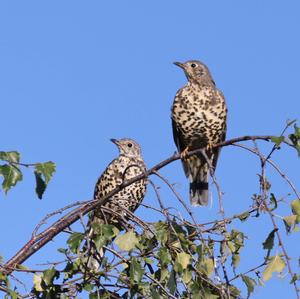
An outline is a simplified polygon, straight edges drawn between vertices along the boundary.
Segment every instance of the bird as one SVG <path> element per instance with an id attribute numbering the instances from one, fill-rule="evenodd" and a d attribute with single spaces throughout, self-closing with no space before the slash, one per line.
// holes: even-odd
<path id="1" fill-rule="evenodd" d="M 213 148 L 212 146 L 225 140 L 227 127 L 227 107 L 223 93 L 217 89 L 216 85 L 208 68 L 205 64 L 197 60 L 190 60 L 184 63 L 178 62 L 173 63 L 183 70 L 188 80 L 187 84 L 177 91 L 171 110 L 171 114 L 173 137 L 176 146 L 180 154 L 185 174 L 190 183 L 189 188 L 191 206 L 200 206 L 208 204 L 208 178 L 210 167 L 212 172 L 216 169 L 220 148 Z M 198 153 L 187 157 L 187 152 L 198 148 L 203 148 L 206 154 Z"/>
<path id="2" fill-rule="evenodd" d="M 142 157 L 140 145 L 134 140 L 127 138 L 120 139 L 110 139 L 119 148 L 119 156 L 110 163 L 98 179 L 95 186 L 94 193 L 94 200 L 99 200 L 108 194 L 124 182 L 143 173 L 146 171 L 146 167 Z M 88 236 L 88 240 L 91 240 L 95 234 L 94 228 L 96 224 L 100 225 L 105 224 L 112 224 L 119 227 L 123 225 L 121 219 L 130 220 L 130 214 L 128 211 L 133 213 L 139 206 L 145 196 L 147 187 L 147 179 L 141 179 L 127 186 L 108 199 L 104 205 L 96 207 L 89 216 L 89 221 L 87 226 Z M 95 248 L 89 245 L 90 249 L 88 267 L 94 270 L 98 269 L 104 253 L 102 252 L 95 252 Z M 112 214 L 108 213 L 107 209 L 113 212 Z M 87 245 L 83 246 L 86 250 Z"/>

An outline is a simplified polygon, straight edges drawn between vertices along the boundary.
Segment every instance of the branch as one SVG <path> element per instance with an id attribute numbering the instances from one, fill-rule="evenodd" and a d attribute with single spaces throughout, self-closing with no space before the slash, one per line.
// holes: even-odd
<path id="1" fill-rule="evenodd" d="M 147 178 L 148 176 L 156 173 L 159 169 L 181 158 L 179 153 L 174 153 L 173 155 L 149 169 L 144 173 L 124 182 L 102 198 L 96 201 L 94 200 L 88 201 L 80 207 L 70 212 L 55 222 L 41 233 L 32 236 L 30 240 L 5 264 L 0 267 L 0 269 L 4 274 L 8 275 L 12 273 L 12 269 L 16 267 L 16 265 L 21 264 L 66 228 L 75 222 L 81 217 L 97 207 L 105 204 L 108 200 L 111 197 L 124 188 L 139 180 Z M 234 138 L 214 145 L 211 147 L 214 148 L 228 146 L 242 141 L 255 140 L 261 140 L 268 141 L 275 136 L 267 135 L 262 136 L 246 136 Z M 187 157 L 200 152 L 204 149 L 203 148 L 199 148 L 188 153 Z"/>

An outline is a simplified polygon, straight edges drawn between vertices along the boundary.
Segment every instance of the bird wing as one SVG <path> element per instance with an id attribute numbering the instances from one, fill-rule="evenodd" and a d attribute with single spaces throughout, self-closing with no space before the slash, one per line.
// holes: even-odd
<path id="1" fill-rule="evenodd" d="M 183 139 L 182 134 L 180 130 L 177 126 L 176 123 L 172 117 L 172 122 L 173 138 L 179 152 L 182 152 L 186 147 L 183 141 Z"/>
<path id="2" fill-rule="evenodd" d="M 211 159 L 213 168 L 216 169 L 218 159 L 221 149 L 221 147 L 219 147 L 214 149 L 213 148 L 211 155 Z M 227 127 L 226 116 L 225 119 L 223 123 L 222 133 L 219 139 L 219 142 L 223 142 L 225 140 L 226 136 Z M 225 99 L 223 94 L 222 91 L 221 91 L 217 89 L 215 95 L 213 95 L 221 100 L 221 102 L 225 102 Z M 226 110 L 227 112 L 227 109 Z"/>
<path id="3" fill-rule="evenodd" d="M 178 150 L 180 153 L 186 148 L 186 144 L 184 143 L 182 134 L 180 130 L 177 126 L 176 123 L 172 117 L 172 122 L 173 138 Z M 182 163 L 186 177 L 190 177 L 189 176 L 191 172 L 190 171 L 189 163 L 183 159 L 182 158 Z"/>

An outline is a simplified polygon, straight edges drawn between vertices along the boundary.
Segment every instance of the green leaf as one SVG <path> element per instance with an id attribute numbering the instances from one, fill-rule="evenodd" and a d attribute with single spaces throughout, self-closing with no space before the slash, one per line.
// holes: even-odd
<path id="1" fill-rule="evenodd" d="M 18 181 L 21 181 L 23 177 L 21 172 L 17 166 L 5 164 L 6 165 L 0 165 L 0 176 L 1 174 L 4 178 L 3 182 L 2 183 L 2 187 L 5 193 L 6 193 L 6 195 L 10 188 L 16 185 Z"/>
<path id="2" fill-rule="evenodd" d="M 43 291 L 42 282 L 42 274 L 34 274 L 33 279 L 34 289 L 39 292 L 42 292 Z"/>
<path id="3" fill-rule="evenodd" d="M 92 227 L 95 235 L 99 235 L 104 236 L 107 240 L 111 240 L 111 239 L 119 234 L 119 230 L 113 225 L 100 223 L 95 221 L 95 222 L 92 223 Z"/>
<path id="4" fill-rule="evenodd" d="M 164 244 L 166 243 L 168 239 L 168 235 L 167 226 L 166 224 L 160 221 L 155 224 L 156 233 L 156 237 L 158 241 L 162 244 Z"/>
<path id="5" fill-rule="evenodd" d="M 230 293 L 232 298 L 240 298 L 240 293 L 241 293 L 239 289 L 233 285 L 229 285 L 229 291 Z"/>
<path id="6" fill-rule="evenodd" d="M 276 198 L 274 194 L 273 193 L 269 194 L 271 195 L 270 198 L 270 202 L 273 206 L 274 205 L 270 210 L 270 211 L 274 211 L 277 207 L 278 206 Z"/>
<path id="7" fill-rule="evenodd" d="M 84 236 L 84 234 L 76 232 L 72 234 L 71 235 L 67 241 L 68 246 L 69 244 L 70 249 L 73 253 L 77 253 L 78 250 L 82 240 L 83 240 Z"/>
<path id="8" fill-rule="evenodd" d="M 300 129 L 295 123 L 294 128 L 295 129 L 294 133 L 289 135 L 289 138 L 292 142 L 294 147 L 297 151 L 298 152 L 298 156 L 300 156 Z"/>
<path id="9" fill-rule="evenodd" d="M 57 251 L 63 254 L 66 254 L 68 250 L 64 248 L 58 248 Z"/>
<path id="10" fill-rule="evenodd" d="M 27 266 L 20 264 L 19 263 L 16 267 L 17 269 L 26 270 L 30 270 Z"/>
<path id="11" fill-rule="evenodd" d="M 36 186 L 35 190 L 37 195 L 39 199 L 42 199 L 43 193 L 44 193 L 46 189 L 46 185 L 43 179 L 41 174 L 35 171 L 34 173 L 36 181 Z"/>
<path id="12" fill-rule="evenodd" d="M 140 282 L 142 278 L 145 271 L 145 270 L 140 264 L 134 256 L 131 261 L 130 266 L 129 272 L 131 281 L 138 282 Z"/>
<path id="13" fill-rule="evenodd" d="M 277 229 L 273 229 L 269 234 L 267 238 L 262 244 L 264 249 L 271 250 L 273 248 L 274 244 L 274 242 L 275 232 L 279 230 L 276 228 Z"/>
<path id="14" fill-rule="evenodd" d="M 59 273 L 55 268 L 51 268 L 46 270 L 43 272 L 43 279 L 46 284 L 47 286 L 48 284 L 48 286 L 53 284 L 53 282 L 54 278 L 58 278 L 59 277 Z"/>
<path id="15" fill-rule="evenodd" d="M 94 285 L 88 282 L 87 282 L 83 284 L 83 289 L 89 292 L 91 292 L 93 290 L 94 286 Z"/>
<path id="16" fill-rule="evenodd" d="M 49 162 L 41 163 L 37 163 L 35 166 L 35 170 L 43 175 L 46 185 L 48 184 L 48 183 L 51 179 L 56 169 L 56 164 L 51 161 L 47 161 Z"/>
<path id="17" fill-rule="evenodd" d="M 280 144 L 284 141 L 284 136 L 275 137 L 275 136 L 271 138 L 271 141 L 275 143 L 277 147 L 281 145 Z"/>
<path id="18" fill-rule="evenodd" d="M 158 252 L 157 254 L 160 261 L 161 266 L 166 266 L 170 263 L 171 259 L 171 257 L 166 247 L 160 247 Z"/>
<path id="19" fill-rule="evenodd" d="M 112 225 L 95 222 L 93 224 L 92 222 L 93 234 L 94 232 L 93 241 L 98 251 L 105 245 L 106 245 L 108 241 L 109 241 L 119 233 L 119 231 L 116 227 Z"/>
<path id="20" fill-rule="evenodd" d="M 270 259 L 270 261 L 266 267 L 263 273 L 263 278 L 265 281 L 269 280 L 274 272 L 278 272 L 278 273 L 282 272 L 285 267 L 285 263 L 280 256 L 281 255 L 276 255 Z"/>
<path id="21" fill-rule="evenodd" d="M 184 252 L 181 252 L 177 254 L 177 256 L 176 261 L 181 265 L 183 269 L 186 269 L 189 264 L 190 264 L 191 256 L 188 254 Z"/>
<path id="22" fill-rule="evenodd" d="M 93 241 L 96 247 L 97 251 L 101 251 L 100 250 L 103 246 L 107 244 L 108 239 L 106 237 L 99 235 L 98 235 L 94 237 Z"/>
<path id="23" fill-rule="evenodd" d="M 256 285 L 256 281 L 252 278 L 248 276 L 244 275 L 242 275 L 242 279 L 245 284 L 247 287 L 247 298 L 249 298 L 251 294 L 252 293 L 253 293 L 255 285 Z"/>
<path id="24" fill-rule="evenodd" d="M 192 277 L 192 272 L 191 270 L 187 268 L 188 269 L 184 269 L 182 277 L 183 282 L 186 284 L 187 284 L 191 281 Z"/>
<path id="25" fill-rule="evenodd" d="M 242 222 L 246 221 L 250 215 L 250 213 L 248 212 L 244 212 L 244 213 L 237 215 L 233 216 L 237 218 Z"/>
<path id="26" fill-rule="evenodd" d="M 295 215 L 289 215 L 291 216 L 287 216 L 283 217 L 284 225 L 285 223 L 286 232 L 289 233 L 290 233 L 291 229 L 295 227 L 297 218 L 299 216 Z"/>
<path id="27" fill-rule="evenodd" d="M 293 200 L 291 203 L 292 214 L 293 213 L 295 215 L 297 215 L 297 220 L 296 218 L 297 223 L 300 223 L 300 201 L 299 199 L 295 199 L 297 200 Z"/>
<path id="28" fill-rule="evenodd" d="M 165 282 L 166 279 L 169 278 L 170 274 L 170 272 L 168 268 L 166 267 L 162 267 L 164 268 L 159 269 L 155 272 L 155 276 L 156 275 L 158 280 L 162 282 Z"/>
<path id="29" fill-rule="evenodd" d="M 235 270 L 238 265 L 240 261 L 240 255 L 235 253 L 233 253 L 232 256 L 232 265 L 234 269 Z"/>
<path id="30" fill-rule="evenodd" d="M 152 286 L 150 287 L 151 297 L 153 299 L 163 299 L 163 297 L 154 289 L 156 288 Z"/>
<path id="31" fill-rule="evenodd" d="M 7 277 L 3 272 L 0 272 L 0 282 L 7 282 L 8 278 Z"/>
<path id="32" fill-rule="evenodd" d="M 34 172 L 36 180 L 36 192 L 39 199 L 41 199 L 45 190 L 55 171 L 56 167 L 54 163 L 50 161 L 43 163 L 37 163 L 35 166 L 35 170 Z"/>
<path id="33" fill-rule="evenodd" d="M 89 299 L 106 299 L 110 298 L 106 296 L 107 294 L 107 292 L 103 291 L 105 292 L 101 293 L 100 297 L 99 294 L 99 292 L 97 291 L 89 294 Z"/>
<path id="34" fill-rule="evenodd" d="M 10 289 L 11 290 L 7 290 L 8 293 L 11 299 L 16 299 L 20 298 L 19 294 L 14 291 Z"/>
<path id="35" fill-rule="evenodd" d="M 218 295 L 213 294 L 211 289 L 208 287 L 203 288 L 202 286 L 200 293 L 199 291 L 198 295 L 196 292 L 195 296 L 192 297 L 192 299 L 197 299 L 201 298 L 206 299 L 217 299 L 222 298 Z"/>
<path id="36" fill-rule="evenodd" d="M 230 241 L 226 242 L 226 244 L 227 246 L 231 252 L 232 253 L 234 253 L 236 251 L 236 247 L 234 242 L 233 241 Z"/>
<path id="37" fill-rule="evenodd" d="M 7 151 L 9 152 L 0 151 L 0 159 L 3 160 L 4 160 L 10 163 L 19 163 L 20 159 L 20 154 L 16 151 Z"/>
<path id="38" fill-rule="evenodd" d="M 171 294 L 174 294 L 176 290 L 177 286 L 176 285 L 176 275 L 174 270 L 172 270 L 170 274 L 169 280 L 168 281 L 167 286 Z"/>
<path id="39" fill-rule="evenodd" d="M 297 277 L 299 276 L 295 273 L 294 273 L 290 282 L 290 284 L 292 284 L 296 282 L 296 281 L 300 279 L 300 277 Z"/>
<path id="40" fill-rule="evenodd" d="M 138 238 L 136 236 L 135 232 L 132 230 L 129 231 L 123 235 L 119 235 L 116 239 L 115 242 L 121 250 L 129 251 L 135 248 L 136 246 L 139 242 Z"/>
<path id="41" fill-rule="evenodd" d="M 209 276 L 211 275 L 214 269 L 214 262 L 212 258 L 207 258 L 209 259 L 204 260 L 203 264 L 203 268 L 206 275 Z"/>
<path id="42" fill-rule="evenodd" d="M 298 125 L 294 124 L 294 130 L 295 130 L 294 134 L 299 138 L 300 138 L 300 128 L 296 126 Z"/>

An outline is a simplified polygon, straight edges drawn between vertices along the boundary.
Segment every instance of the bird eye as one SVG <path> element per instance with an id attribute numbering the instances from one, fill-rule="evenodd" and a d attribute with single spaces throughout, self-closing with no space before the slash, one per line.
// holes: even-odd
<path id="1" fill-rule="evenodd" d="M 132 147 L 132 143 L 128 143 L 128 145 L 127 143 L 128 147 Z"/>
<path id="2" fill-rule="evenodd" d="M 192 68 L 196 68 L 194 67 L 198 66 L 194 63 L 192 63 L 191 66 Z"/>

